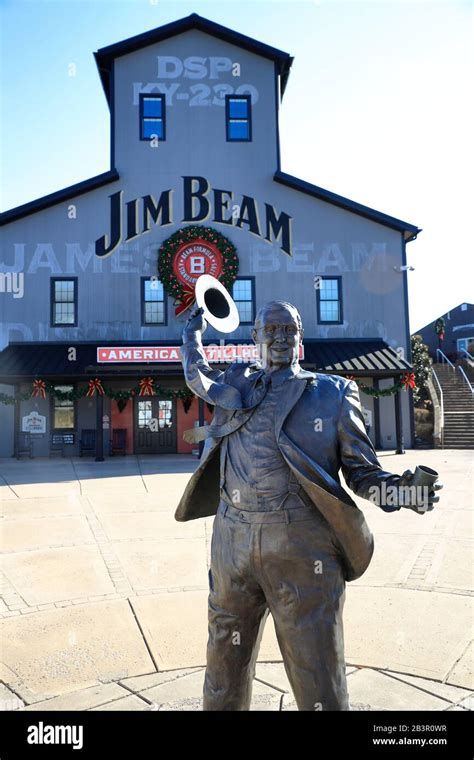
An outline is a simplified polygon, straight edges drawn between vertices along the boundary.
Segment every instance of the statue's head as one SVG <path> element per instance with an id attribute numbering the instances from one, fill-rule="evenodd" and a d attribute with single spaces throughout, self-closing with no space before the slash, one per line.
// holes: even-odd
<path id="1" fill-rule="evenodd" d="M 271 301 L 262 306 L 257 313 L 254 326 L 252 330 L 252 337 L 255 343 L 260 345 L 262 364 L 269 369 L 276 369 L 298 363 L 299 347 L 304 335 L 301 317 L 296 307 L 286 301 Z"/>

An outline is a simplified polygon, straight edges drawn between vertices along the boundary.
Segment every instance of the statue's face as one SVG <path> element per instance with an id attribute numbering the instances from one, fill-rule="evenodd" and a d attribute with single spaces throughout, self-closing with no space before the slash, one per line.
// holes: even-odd
<path id="1" fill-rule="evenodd" d="M 280 305 L 276 305 L 264 310 L 260 320 L 256 322 L 255 327 L 252 331 L 254 342 L 261 345 L 261 358 L 264 365 L 271 369 L 287 367 L 298 361 L 299 347 L 303 332 L 299 330 L 297 318 L 294 311 Z"/>

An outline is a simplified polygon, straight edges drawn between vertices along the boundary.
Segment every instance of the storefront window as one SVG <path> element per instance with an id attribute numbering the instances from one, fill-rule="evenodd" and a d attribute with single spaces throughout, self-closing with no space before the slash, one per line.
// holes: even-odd
<path id="1" fill-rule="evenodd" d="M 57 398 L 55 395 L 53 398 L 53 429 L 74 429 L 75 425 L 75 405 L 74 400 Z M 62 394 L 71 393 L 74 389 L 72 385 L 56 385 L 54 389 Z"/>
<path id="2" fill-rule="evenodd" d="M 138 427 L 142 429 L 150 427 L 149 426 L 153 416 L 152 407 L 152 400 L 147 400 L 145 401 L 138 401 Z"/>
<path id="3" fill-rule="evenodd" d="M 159 428 L 172 428 L 172 400 L 159 400 L 159 415 L 158 420 Z"/>

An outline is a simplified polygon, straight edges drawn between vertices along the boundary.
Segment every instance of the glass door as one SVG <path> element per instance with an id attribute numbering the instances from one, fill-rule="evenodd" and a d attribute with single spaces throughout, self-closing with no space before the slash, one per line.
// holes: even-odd
<path id="1" fill-rule="evenodd" d="M 175 400 L 152 397 L 153 398 L 136 398 L 135 403 L 135 453 L 140 454 L 176 453 L 176 404 Z"/>

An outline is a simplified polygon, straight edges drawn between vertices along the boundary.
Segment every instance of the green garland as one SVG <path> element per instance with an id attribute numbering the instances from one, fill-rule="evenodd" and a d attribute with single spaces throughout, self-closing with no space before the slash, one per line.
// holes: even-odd
<path id="1" fill-rule="evenodd" d="M 358 385 L 360 390 L 367 395 L 375 397 L 390 396 L 394 394 L 400 390 L 405 387 L 401 382 L 395 384 L 387 388 L 383 389 L 379 389 L 364 385 L 364 384 L 359 382 Z"/>
<path id="2" fill-rule="evenodd" d="M 367 395 L 378 398 L 379 397 L 384 397 L 393 395 L 402 389 L 407 390 L 410 388 L 416 388 L 415 380 L 413 372 L 406 372 L 400 380 L 395 384 L 384 389 L 376 388 L 366 385 L 357 379 L 352 375 L 344 375 L 345 378 L 355 381 L 361 391 Z"/>
<path id="3" fill-rule="evenodd" d="M 174 389 L 165 388 L 153 381 L 153 385 L 154 395 L 176 400 L 181 398 L 186 414 L 195 395 L 188 388 Z M 127 402 L 134 397 L 138 397 L 143 399 L 152 398 L 152 396 L 140 395 L 140 385 L 138 384 L 127 390 L 115 390 L 108 386 L 103 386 L 104 394 L 109 399 L 117 401 L 120 411 L 124 408 Z M 56 389 L 55 386 L 49 383 L 45 383 L 45 392 L 59 400 L 77 400 L 85 397 L 89 389 L 89 385 L 82 386 L 69 392 L 63 392 Z M 40 398 L 39 396 L 34 397 L 31 390 L 30 392 L 17 393 L 13 396 L 0 392 L 0 403 L 7 405 L 12 405 L 19 401 L 25 401 Z"/>
<path id="4" fill-rule="evenodd" d="M 191 225 L 177 231 L 163 242 L 159 250 L 158 272 L 159 278 L 168 294 L 178 300 L 182 300 L 184 293 L 182 283 L 177 279 L 173 269 L 173 263 L 174 255 L 181 245 L 198 237 L 214 245 L 221 252 L 223 259 L 223 272 L 219 279 L 227 289 L 230 289 L 238 273 L 239 262 L 235 246 L 226 238 L 214 228 L 198 225 Z"/>
<path id="5" fill-rule="evenodd" d="M 439 339 L 443 341 L 445 333 L 446 330 L 445 325 L 445 321 L 443 317 L 441 317 L 436 320 L 435 327 L 435 332 Z"/>

